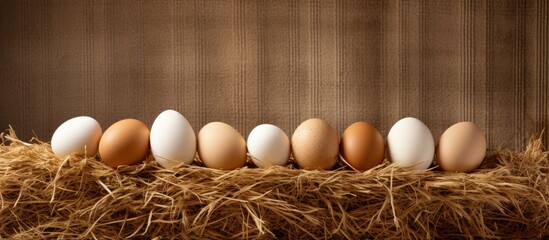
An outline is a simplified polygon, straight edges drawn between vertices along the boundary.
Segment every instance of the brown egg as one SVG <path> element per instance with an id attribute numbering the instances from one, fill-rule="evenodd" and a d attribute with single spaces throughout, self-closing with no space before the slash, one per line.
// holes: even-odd
<path id="1" fill-rule="evenodd" d="M 470 172 L 476 169 L 482 162 L 485 156 L 487 143 L 483 132 L 478 126 L 470 122 L 460 122 L 447 129 L 442 135 L 437 146 L 437 162 L 442 170 L 450 172 Z"/>
<path id="2" fill-rule="evenodd" d="M 113 124 L 105 131 L 100 140 L 99 147 L 99 153 L 102 161 L 107 165 L 115 168 L 121 165 L 131 165 L 136 164 L 144 160 L 148 152 L 149 144 L 149 128 L 142 122 L 135 119 L 124 119 Z"/>
<path id="3" fill-rule="evenodd" d="M 293 134 L 291 141 L 293 157 L 299 166 L 304 169 L 313 170 L 321 170 L 319 169 L 329 170 L 336 164 L 339 152 L 338 147 L 338 138 L 335 129 L 322 119 L 313 118 L 307 120 L 300 124 Z"/>
<path id="4" fill-rule="evenodd" d="M 216 169 L 231 170 L 244 166 L 247 158 L 246 151 L 246 142 L 240 133 L 234 128 L 226 123 L 218 122 L 211 122 L 204 126 L 200 131 L 198 135 L 198 152 L 201 159 L 205 166 Z"/>
<path id="5" fill-rule="evenodd" d="M 356 122 L 349 126 L 343 133 L 340 144 L 340 154 L 349 166 L 359 171 L 364 171 L 372 168 L 382 163 L 385 155 L 385 147 L 383 138 L 377 129 L 369 123 L 363 122 Z"/>

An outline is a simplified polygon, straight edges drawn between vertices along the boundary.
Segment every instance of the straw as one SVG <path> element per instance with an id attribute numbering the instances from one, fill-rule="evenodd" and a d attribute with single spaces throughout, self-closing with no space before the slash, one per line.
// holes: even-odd
<path id="1" fill-rule="evenodd" d="M 448 173 L 437 170 L 413 170 L 397 168 L 385 161 L 382 165 L 362 173 L 343 168 L 331 171 L 312 171 L 296 169 L 294 165 L 260 168 L 246 167 L 231 171 L 209 169 L 200 165 L 180 166 L 170 170 L 161 168 L 149 154 L 143 164 L 112 169 L 96 158 L 72 156 L 62 159 L 55 158 L 49 144 L 35 140 L 31 145 L 18 140 L 15 131 L 3 134 L 0 149 L 0 237 L 25 239 L 40 238 L 87 238 L 104 239 L 136 237 L 143 238 L 196 238 L 207 239 L 230 238 L 246 239 L 303 238 L 347 238 L 352 239 L 375 238 L 541 238 L 549 236 L 549 159 L 539 138 L 533 138 L 527 148 L 521 152 L 501 150 L 487 157 L 479 169 L 472 173 Z"/>

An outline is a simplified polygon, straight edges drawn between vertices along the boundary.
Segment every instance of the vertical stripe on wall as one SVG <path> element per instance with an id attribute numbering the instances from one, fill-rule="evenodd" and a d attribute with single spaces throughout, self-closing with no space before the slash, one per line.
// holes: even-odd
<path id="1" fill-rule="evenodd" d="M 19 89 L 22 89 L 19 93 L 19 102 L 22 104 L 21 109 L 19 112 L 19 122 L 24 123 L 26 122 L 26 117 L 29 114 L 28 109 L 28 82 L 29 80 L 27 74 L 29 70 L 28 55 L 29 51 L 28 49 L 29 41 L 28 36 L 31 35 L 27 32 L 29 23 L 28 20 L 28 14 L 29 1 L 21 1 L 19 7 L 19 31 L 18 36 L 20 40 L 19 53 L 20 62 L 21 64 L 19 70 Z"/>
<path id="2" fill-rule="evenodd" d="M 406 74 L 406 55 L 405 57 L 406 51 L 406 28 L 405 17 L 406 11 L 405 7 L 406 3 L 404 0 L 399 0 L 398 5 L 399 12 L 398 17 L 399 15 L 399 62 L 398 64 L 399 68 L 398 89 L 399 109 L 398 114 L 399 112 L 399 117 L 404 117 L 405 113 L 406 105 L 405 93 L 406 87 L 406 82 L 405 78 Z"/>
<path id="3" fill-rule="evenodd" d="M 492 38 L 492 23 L 491 19 L 492 11 L 492 4 L 491 0 L 486 0 L 486 27 L 487 25 L 486 34 L 486 69 L 486 92 L 485 90 L 486 104 L 486 126 L 484 127 L 488 145 L 492 145 L 492 120 L 493 122 L 492 115 L 492 107 L 493 102 L 492 95 L 493 94 L 492 90 L 493 86 L 492 87 L 491 71 L 492 57 L 491 50 L 492 42 L 491 44 Z"/>
<path id="4" fill-rule="evenodd" d="M 345 1 L 341 0 L 338 0 L 335 7 L 336 11 L 336 21 L 335 25 L 336 29 L 336 59 L 335 82 L 336 94 L 337 102 L 336 100 L 337 108 L 336 125 L 339 129 L 344 124 L 345 100 L 344 102 L 345 92 L 344 76 L 345 70 L 344 48 L 345 30 L 345 25 L 344 21 L 345 17 Z"/>
<path id="5" fill-rule="evenodd" d="M 291 88 L 290 89 L 290 108 L 289 125 L 291 129 L 295 129 L 298 125 L 299 107 L 298 99 L 299 95 L 299 80 L 300 82 L 299 74 L 300 54 L 299 35 L 300 31 L 299 18 L 299 2 L 290 0 L 290 4 L 291 12 L 290 14 L 289 39 L 290 52 L 289 52 L 291 60 L 290 71 L 291 72 L 290 81 Z"/>
<path id="6" fill-rule="evenodd" d="M 256 91 L 258 92 L 258 98 L 260 102 L 257 106 L 257 112 L 258 116 L 257 118 L 261 123 L 265 122 L 264 113 L 266 99 L 265 96 L 265 86 L 264 82 L 265 76 L 264 66 L 265 60 L 265 33 L 263 27 L 265 23 L 264 7 L 263 0 L 257 0 L 257 22 L 256 26 L 258 34 L 257 36 L 258 46 L 257 55 L 258 62 L 257 66 L 258 70 L 258 82 Z"/>
<path id="7" fill-rule="evenodd" d="M 136 21 L 137 25 L 137 44 L 139 44 L 138 61 L 139 77 L 139 81 L 140 85 L 139 89 L 140 96 L 146 96 L 145 87 L 147 86 L 145 80 L 146 69 L 145 68 L 145 42 L 144 15 L 143 10 L 144 12 L 143 1 L 141 0 L 137 0 L 137 4 L 138 12 Z M 145 115 L 145 97 L 139 97 L 140 104 L 139 111 L 139 115 L 140 115 L 139 119 L 144 119 Z"/>
<path id="8" fill-rule="evenodd" d="M 425 52 L 427 47 L 426 44 L 427 28 L 426 23 L 426 17 L 429 13 L 427 12 L 426 1 L 421 0 L 419 10 L 419 19 L 420 23 L 419 32 L 419 55 L 420 53 L 419 60 L 420 60 L 419 65 L 419 112 L 419 117 L 423 122 L 427 117 L 427 113 L 426 115 L 428 105 L 427 101 L 428 101 L 426 92 L 429 91 L 425 88 L 427 88 L 426 83 L 428 83 L 430 79 L 427 73 L 427 64 L 424 63 L 426 56 Z"/>
<path id="9" fill-rule="evenodd" d="M 310 59 L 311 59 L 311 87 L 309 88 L 310 94 L 310 111 L 311 116 L 317 116 L 320 114 L 321 104 L 319 96 L 320 81 L 319 80 L 320 74 L 319 69 L 321 53 L 320 44 L 321 29 L 320 26 L 320 2 L 317 0 L 310 0 L 310 27 L 311 37 L 310 44 L 311 52 L 310 50 L 311 55 Z"/>
<path id="10" fill-rule="evenodd" d="M 196 65 L 195 70 L 196 71 L 195 78 L 197 88 L 196 90 L 200 92 L 198 98 L 195 102 L 195 108 L 198 112 L 196 122 L 198 126 L 204 126 L 206 119 L 205 112 L 202 108 L 204 107 L 205 99 L 206 95 L 205 90 L 205 84 L 206 78 L 205 73 L 204 46 L 204 31 L 199 31 L 199 29 L 203 29 L 204 5 L 203 7 L 204 1 L 196 0 L 194 1 L 195 8 L 194 15 L 195 38 L 195 61 Z"/>
<path id="11" fill-rule="evenodd" d="M 95 87 L 94 68 L 93 54 L 94 52 L 94 19 L 93 10 L 88 10 L 93 8 L 93 4 L 92 0 L 86 0 L 82 7 L 84 22 L 83 26 L 84 26 L 83 32 L 84 46 L 83 48 L 84 52 L 83 57 L 84 55 L 83 73 L 84 71 L 83 85 L 85 88 L 84 95 L 85 103 L 84 108 L 85 106 L 84 112 L 88 112 L 91 116 L 95 115 L 95 96 L 94 91 Z"/>
<path id="12" fill-rule="evenodd" d="M 174 69 L 173 76 L 174 96 L 178 96 L 182 91 L 181 85 L 184 84 L 184 76 L 183 72 L 184 70 L 182 66 L 183 50 L 182 45 L 183 47 L 184 40 L 182 36 L 182 31 L 180 30 L 183 26 L 182 18 L 183 12 L 181 8 L 181 1 L 177 0 L 173 0 L 172 3 L 172 42 L 173 46 L 172 47 L 173 51 L 172 53 Z M 174 105 L 176 110 L 182 112 L 183 110 L 182 101 L 184 100 L 180 97 L 176 97 Z"/>
<path id="13" fill-rule="evenodd" d="M 40 48 L 43 49 L 42 53 L 40 57 L 41 65 L 41 85 L 42 97 L 41 102 L 43 103 L 43 107 L 44 111 L 41 112 L 41 116 L 42 130 L 45 131 L 45 129 L 49 129 L 51 124 L 48 115 L 50 103 L 49 105 L 48 74 L 48 68 L 49 70 L 48 61 L 49 54 L 48 37 L 48 18 L 49 14 L 47 14 L 47 0 L 39 1 L 39 6 L 40 22 L 44 23 L 44 27 L 39 28 L 40 30 Z"/>
<path id="14" fill-rule="evenodd" d="M 524 99 L 525 94 L 524 90 L 525 86 L 524 71 L 524 56 L 525 52 L 523 47 L 524 43 L 524 32 L 525 2 L 522 0 L 516 2 L 516 6 L 515 33 L 515 77 L 514 90 L 515 101 L 514 122 L 515 124 L 514 129 L 515 133 L 514 144 L 514 149 L 521 149 L 524 147 L 525 139 L 524 125 L 525 107 Z"/>
<path id="15" fill-rule="evenodd" d="M 537 125 L 536 129 L 540 130 L 545 129 L 543 136 L 546 146 L 549 144 L 547 131 L 549 131 L 548 126 L 549 96 L 548 98 L 549 86 L 548 70 L 549 66 L 547 58 L 549 54 L 548 47 L 548 36 L 549 32 L 548 13 L 548 3 L 544 0 L 539 0 L 536 7 L 537 15 L 536 21 L 537 29 L 537 33 L 536 44 L 538 48 L 536 52 L 537 66 L 537 72 L 536 76 L 537 82 L 537 96 L 536 100 L 537 110 L 536 119 Z"/>
<path id="16" fill-rule="evenodd" d="M 113 99 L 116 93 L 113 91 L 114 74 L 116 70 L 115 65 L 114 52 L 114 38 L 116 33 L 114 32 L 115 18 L 114 20 L 115 12 L 114 7 L 115 1 L 106 1 L 104 5 L 105 7 L 106 21 L 107 31 L 105 35 L 106 39 L 106 44 L 107 51 L 105 63 L 106 64 L 105 68 L 107 72 L 106 77 L 105 91 L 104 96 L 106 96 L 105 103 L 105 108 L 107 125 L 113 122 L 112 110 L 111 110 L 114 103 Z"/>
<path id="17" fill-rule="evenodd" d="M 474 20 L 475 1 L 471 0 L 464 0 L 462 6 L 462 30 L 461 47 L 462 55 L 461 70 L 462 74 L 461 78 L 462 80 L 460 92 L 461 96 L 460 100 L 461 106 L 460 119 L 464 121 L 473 121 L 474 117 L 474 108 L 475 104 L 474 99 L 474 65 L 475 67 L 474 58 L 474 25 L 475 21 Z"/>
<path id="18" fill-rule="evenodd" d="M 383 116 L 385 113 L 383 109 L 383 105 L 380 102 L 383 96 L 381 89 L 383 89 L 382 85 L 384 82 L 382 70 L 383 68 L 381 63 L 382 62 L 376 59 L 382 59 L 384 48 L 378 43 L 385 37 L 383 34 L 383 15 L 384 9 L 382 1 L 368 1 L 368 4 L 375 5 L 377 14 L 375 21 L 377 21 L 378 27 L 376 30 L 377 39 L 376 45 L 377 51 L 375 51 L 374 59 L 366 59 L 367 55 L 367 52 L 363 54 L 363 55 L 366 60 L 362 66 L 363 72 L 362 74 L 366 79 L 368 71 L 365 66 L 367 61 L 376 66 L 374 71 L 373 78 L 373 82 L 375 87 L 374 94 L 374 102 L 378 102 L 378 106 L 374 112 L 375 116 L 368 117 L 373 120 L 373 122 L 378 129 L 383 120 Z M 367 114 L 367 109 L 372 109 L 368 106 L 365 94 L 364 94 L 361 102 L 364 115 Z M 365 41 L 364 39 L 365 44 L 369 43 L 369 39 L 375 39 L 366 31 L 364 31 Z M 367 19 L 368 15 L 371 11 L 364 11 L 364 18 Z M 345 128 L 348 126 L 342 126 Z M 368 6 L 365 7 L 368 9 Z"/>
<path id="19" fill-rule="evenodd" d="M 241 0 L 233 0 L 233 31 L 234 39 L 233 39 L 236 50 L 236 56 L 234 76 L 235 81 L 234 88 L 234 94 L 236 110 L 235 113 L 236 125 L 237 129 L 245 130 L 245 118 L 248 117 L 245 105 L 247 100 L 246 97 L 246 56 L 244 52 L 247 48 L 245 35 L 246 23 L 245 3 Z"/>
<path id="20" fill-rule="evenodd" d="M 380 116 L 380 125 L 376 126 L 383 136 L 385 135 L 386 129 L 389 125 L 389 118 L 386 113 L 388 112 L 388 102 L 387 89 L 388 81 L 387 72 L 388 70 L 387 65 L 388 59 L 387 54 L 388 42 L 387 44 L 388 38 L 387 27 L 388 3 L 385 1 L 381 1 L 381 6 L 382 12 L 380 15 L 380 30 L 381 36 L 380 46 L 381 52 L 379 62 L 380 60 L 380 86 L 383 90 L 380 99 L 380 107 L 381 111 Z"/>

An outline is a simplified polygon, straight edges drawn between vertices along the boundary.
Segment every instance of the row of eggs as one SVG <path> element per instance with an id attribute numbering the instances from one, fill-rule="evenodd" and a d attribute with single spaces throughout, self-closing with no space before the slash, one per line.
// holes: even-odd
<path id="1" fill-rule="evenodd" d="M 103 133 L 100 125 L 95 119 L 85 116 L 72 118 L 58 127 L 51 139 L 52 152 L 60 159 L 72 154 L 94 156 L 99 153 L 100 159 L 107 165 L 115 168 L 121 165 L 137 164 L 145 159 L 150 149 L 155 160 L 164 168 L 172 168 L 181 164 L 191 164 L 197 152 L 206 167 L 218 169 L 231 170 L 244 166 L 248 155 L 258 167 L 287 164 L 291 153 L 295 161 L 301 168 L 310 170 L 317 169 L 327 170 L 333 168 L 339 158 L 353 169 L 363 171 L 370 169 L 382 163 L 387 148 L 387 157 L 399 166 L 417 169 L 427 169 L 432 165 L 435 155 L 440 168 L 445 171 L 456 172 L 471 172 L 480 165 L 486 153 L 486 139 L 481 129 L 472 122 L 460 122 L 447 129 L 442 135 L 435 149 L 434 139 L 428 127 L 419 120 L 411 117 L 401 119 L 391 128 L 385 142 L 379 131 L 367 122 L 355 122 L 345 130 L 340 141 L 334 128 L 322 119 L 315 118 L 309 119 L 300 124 L 294 132 L 291 139 L 278 127 L 268 124 L 259 125 L 251 131 L 246 142 L 236 129 L 226 123 L 212 122 L 204 126 L 198 133 L 198 137 L 185 117 L 175 110 L 166 110 L 157 116 L 150 130 L 143 122 L 135 119 L 124 119 L 113 124 Z"/>

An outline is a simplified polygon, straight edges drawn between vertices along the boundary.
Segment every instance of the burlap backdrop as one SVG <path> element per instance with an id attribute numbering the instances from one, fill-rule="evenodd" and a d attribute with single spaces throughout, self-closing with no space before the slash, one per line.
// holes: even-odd
<path id="1" fill-rule="evenodd" d="M 323 117 L 341 133 L 351 122 L 362 120 L 375 124 L 384 135 L 397 120 L 405 116 L 413 116 L 425 121 L 437 139 L 448 126 L 462 120 L 473 120 L 485 130 L 491 148 L 504 147 L 521 148 L 530 135 L 548 126 L 549 60 L 548 44 L 549 32 L 547 1 L 433 1 L 196 1 L 77 1 L 1 0 L 0 6 L 0 128 L 5 129 L 10 123 L 24 140 L 35 134 L 47 141 L 57 126 L 69 118 L 80 115 L 94 116 L 105 128 L 121 118 L 139 118 L 150 126 L 158 112 L 171 107 L 184 114 L 197 132 L 209 121 L 224 121 L 234 126 L 246 136 L 256 124 L 275 123 L 290 135 L 302 120 L 312 117 Z"/>

